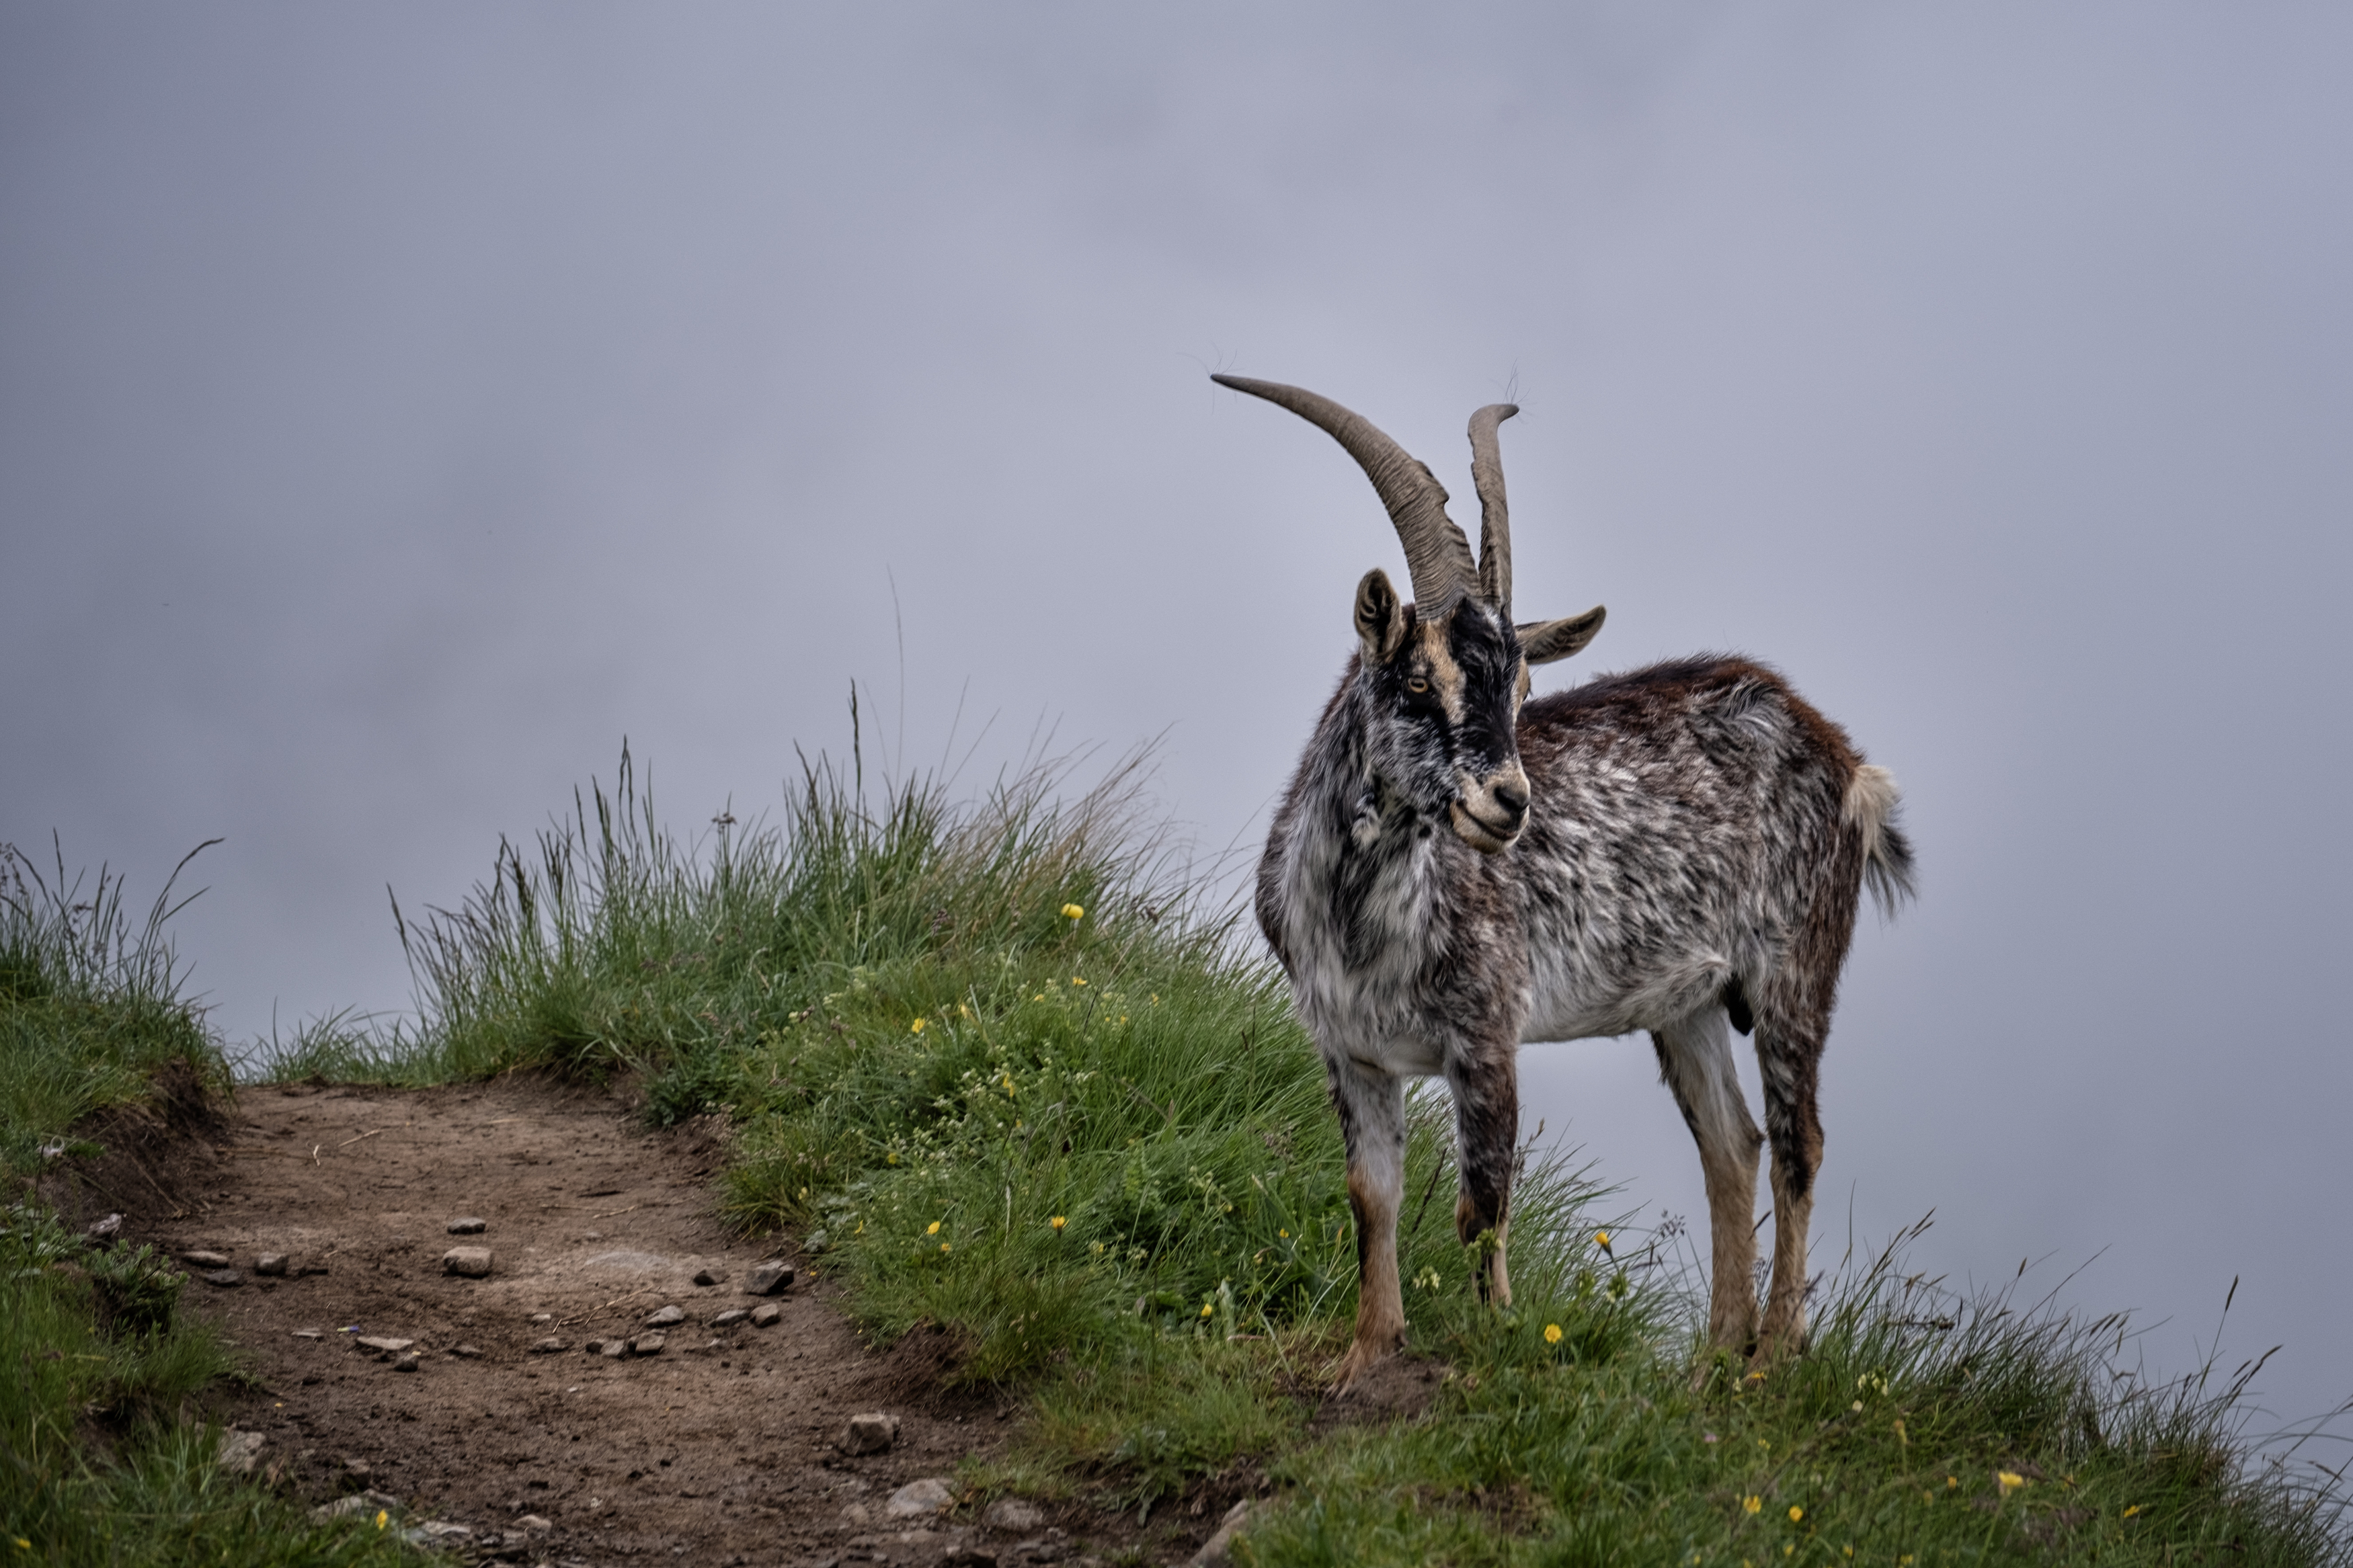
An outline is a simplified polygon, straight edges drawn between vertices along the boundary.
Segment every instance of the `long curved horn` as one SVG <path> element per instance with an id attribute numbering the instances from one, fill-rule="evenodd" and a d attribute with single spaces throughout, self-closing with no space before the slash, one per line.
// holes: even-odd
<path id="1" fill-rule="evenodd" d="M 1482 522 L 1477 577 L 1482 595 L 1495 602 L 1508 616 L 1512 589 L 1512 570 L 1508 510 L 1497 435 L 1499 424 L 1520 412 L 1516 405 L 1499 404 L 1483 406 L 1472 415 L 1469 426 L 1474 486 L 1482 507 Z"/>
<path id="2" fill-rule="evenodd" d="M 1444 614 L 1473 588 L 1479 578 L 1467 539 L 1446 514 L 1447 493 L 1428 468 L 1363 417 L 1321 395 L 1287 384 L 1214 374 L 1215 383 L 1274 403 L 1315 425 L 1333 437 L 1362 467 L 1388 512 L 1405 550 L 1419 617 L 1427 621 Z"/>

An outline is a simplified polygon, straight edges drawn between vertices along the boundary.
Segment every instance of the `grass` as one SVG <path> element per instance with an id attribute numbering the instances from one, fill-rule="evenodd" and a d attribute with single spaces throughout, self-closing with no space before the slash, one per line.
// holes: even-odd
<path id="1" fill-rule="evenodd" d="M 2148 1386 L 2121 1372 L 2130 1330 L 1903 1277 L 1901 1245 L 1827 1285 L 1810 1353 L 1759 1380 L 1729 1363 L 1695 1363 L 1697 1271 L 1651 1247 L 1627 1267 L 1594 1241 L 1600 1194 L 1581 1173 L 1537 1160 L 1514 1194 L 1514 1311 L 1479 1309 L 1451 1227 L 1450 1137 L 1441 1097 L 1416 1100 L 1402 1252 L 1414 1342 L 1449 1368 L 1435 1405 L 1420 1420 L 1320 1431 L 1314 1418 L 1354 1310 L 1354 1247 L 1321 1069 L 1276 974 L 1225 912 L 1204 907 L 1141 813 L 1134 764 L 1064 801 L 1067 770 L 1041 763 L 960 805 L 934 779 L 866 788 L 855 749 L 846 772 L 818 762 L 776 826 L 721 821 L 685 846 L 668 834 L 628 763 L 526 847 L 502 846 L 493 875 L 458 908 L 400 922 L 422 1000 L 417 1020 L 375 1033 L 331 1019 L 285 1047 L 279 1070 L 424 1082 L 535 1065 L 581 1074 L 640 1073 L 652 1119 L 723 1118 L 733 1137 L 723 1201 L 744 1227 L 795 1229 L 881 1342 L 928 1323 L 947 1332 L 953 1379 L 1000 1386 L 1028 1415 L 1013 1457 L 965 1473 L 974 1490 L 1084 1497 L 1138 1515 L 1270 1478 L 1282 1500 L 1251 1525 L 1243 1551 L 1257 1563 L 1800 1564 L 2063 1562 L 2335 1563 L 2348 1559 L 2337 1483 L 2249 1440 L 2244 1376 Z"/>
<path id="2" fill-rule="evenodd" d="M 152 1099 L 156 1079 L 227 1088 L 227 1068 L 198 1009 L 184 996 L 165 931 L 176 874 L 139 926 L 130 921 L 120 879 L 102 869 L 91 887 L 0 845 L 0 1166 L 13 1193 L 0 1211 L 0 1560 L 63 1564 L 363 1563 L 411 1556 L 395 1536 L 351 1524 L 314 1525 L 301 1507 L 217 1463 L 221 1433 L 195 1414 L 203 1392 L 237 1371 L 225 1345 L 175 1310 L 185 1278 L 150 1248 L 105 1241 L 69 1228 L 36 1196 L 36 1178 L 57 1160 L 92 1150 L 85 1136 L 101 1112 L 135 1113 Z"/>

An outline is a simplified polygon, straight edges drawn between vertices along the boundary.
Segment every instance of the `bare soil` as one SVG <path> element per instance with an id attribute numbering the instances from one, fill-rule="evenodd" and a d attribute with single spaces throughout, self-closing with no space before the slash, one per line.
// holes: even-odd
<path id="1" fill-rule="evenodd" d="M 623 1092 L 511 1079 L 417 1092 L 311 1084 L 244 1088 L 232 1106 L 179 1107 L 108 1140 L 109 1156 L 85 1168 L 71 1206 L 121 1209 L 127 1233 L 172 1251 L 227 1254 L 239 1284 L 188 1283 L 184 1301 L 246 1351 L 259 1385 L 226 1395 L 221 1420 L 261 1436 L 263 1470 L 314 1503 L 366 1489 L 401 1500 L 408 1519 L 471 1526 L 449 1543 L 480 1558 L 496 1545 L 510 1561 L 595 1564 L 650 1557 L 699 1563 L 817 1564 L 831 1562 L 1083 1561 L 1123 1548 L 1149 1561 L 1182 1561 L 1219 1518 L 1158 1520 L 1148 1537 L 1085 1507 L 1042 1505 L 1042 1523 L 993 1531 L 965 1498 L 944 1516 L 892 1519 L 884 1506 L 898 1487 L 1001 1448 L 1012 1430 L 1001 1395 L 943 1388 L 944 1337 L 917 1332 L 879 1355 L 863 1344 L 803 1258 L 774 1326 L 712 1324 L 722 1311 L 762 1306 L 742 1285 L 766 1249 L 719 1223 L 711 1180 L 724 1157 L 720 1134 L 709 1126 L 647 1133 Z M 896 1444 L 884 1453 L 853 1458 L 837 1446 L 851 1414 L 880 1409 L 901 1418 Z M 586 1350 L 588 1342 L 638 1337 L 659 1309 L 683 1310 L 659 1352 L 610 1357 Z M 489 1247 L 495 1261 L 487 1279 L 446 1273 L 442 1256 L 459 1245 Z M 362 1338 L 413 1340 L 414 1371 Z M 291 1254 L 295 1275 L 256 1276 L 258 1258 Z M 464 1215 L 488 1222 L 480 1236 L 448 1233 Z"/>

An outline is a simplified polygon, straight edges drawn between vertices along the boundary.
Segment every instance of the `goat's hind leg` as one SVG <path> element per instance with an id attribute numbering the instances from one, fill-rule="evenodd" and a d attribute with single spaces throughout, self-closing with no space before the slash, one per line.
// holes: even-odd
<path id="1" fill-rule="evenodd" d="M 1774 1260 L 1758 1352 L 1760 1361 L 1803 1350 L 1806 1338 L 1809 1236 L 1815 1180 L 1823 1154 L 1823 1136 L 1818 1110 L 1818 1075 L 1823 1039 L 1820 1033 L 1794 1028 L 1767 1012 L 1758 1017 L 1756 1037 L 1765 1102 L 1765 1120 L 1773 1152 L 1771 1173 L 1775 1233 Z"/>
<path id="2" fill-rule="evenodd" d="M 1754 1210 L 1759 1150 L 1763 1142 L 1740 1089 L 1729 1046 L 1727 1016 L 1722 1006 L 1712 1006 L 1651 1034 L 1664 1082 L 1670 1088 L 1698 1146 L 1710 1210 L 1712 1280 L 1709 1332 L 1711 1345 L 1746 1354 L 1757 1337 L 1757 1305 L 1753 1277 L 1756 1256 Z"/>
<path id="3" fill-rule="evenodd" d="M 1397 1245 L 1397 1226 L 1402 1198 L 1407 1133 L 1402 1082 L 1396 1075 L 1326 1055 L 1331 1098 L 1340 1120 L 1346 1150 L 1346 1185 L 1356 1228 L 1359 1260 L 1359 1299 L 1354 1341 L 1340 1367 L 1336 1385 L 1343 1392 L 1367 1368 L 1402 1348 L 1406 1334 Z"/>

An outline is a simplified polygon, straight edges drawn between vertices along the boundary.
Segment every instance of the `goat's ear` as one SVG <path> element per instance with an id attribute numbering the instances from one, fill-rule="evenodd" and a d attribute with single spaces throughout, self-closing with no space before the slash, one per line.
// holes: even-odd
<path id="1" fill-rule="evenodd" d="M 1387 663 L 1403 643 L 1406 630 L 1405 608 L 1385 572 L 1375 567 L 1360 581 L 1355 598 L 1355 623 L 1362 640 L 1365 658 L 1367 663 Z"/>
<path id="2" fill-rule="evenodd" d="M 1587 646 L 1601 627 L 1607 614 L 1605 606 L 1597 606 L 1581 615 L 1556 620 L 1521 624 L 1516 629 L 1524 658 L 1533 666 L 1568 658 Z"/>

